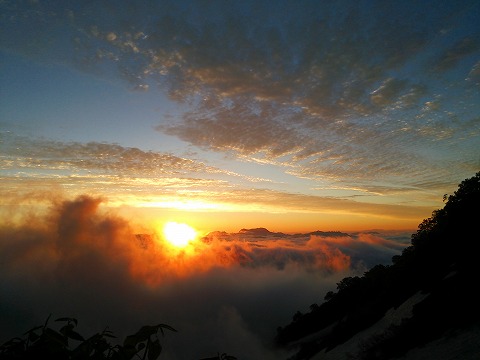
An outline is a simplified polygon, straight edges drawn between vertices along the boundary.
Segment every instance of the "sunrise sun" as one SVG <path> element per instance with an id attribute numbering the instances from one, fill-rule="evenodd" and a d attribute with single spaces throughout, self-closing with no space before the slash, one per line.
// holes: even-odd
<path id="1" fill-rule="evenodd" d="M 163 229 L 163 233 L 167 241 L 172 245 L 176 247 L 182 248 L 188 245 L 191 241 L 195 239 L 196 235 L 196 231 L 192 227 L 188 225 L 183 223 L 171 222 L 167 222 Z"/>

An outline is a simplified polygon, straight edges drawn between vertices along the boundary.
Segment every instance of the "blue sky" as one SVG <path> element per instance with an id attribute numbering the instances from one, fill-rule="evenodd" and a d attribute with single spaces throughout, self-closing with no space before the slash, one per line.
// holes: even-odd
<path id="1" fill-rule="evenodd" d="M 2 138 L 2 172 L 9 195 L 26 192 L 14 178 L 20 178 L 30 184 L 37 179 L 63 189 L 69 197 L 83 192 L 112 198 L 114 203 L 129 206 L 179 210 L 170 204 L 187 203 L 196 211 L 216 209 L 246 213 L 285 213 L 285 219 L 299 220 L 301 214 L 318 214 L 319 222 L 340 225 L 352 219 L 352 228 L 357 228 L 369 217 L 364 226 L 411 227 L 440 205 L 443 194 L 452 192 L 460 181 L 479 171 L 480 33 L 478 22 L 479 1 L 411 2 L 340 1 L 332 3 L 312 1 L 248 2 L 106 2 L 4 1 L 2 5 L 0 126 Z M 61 158 L 81 146 L 83 159 Z M 237 224 L 217 224 L 237 229 L 242 217 Z"/>

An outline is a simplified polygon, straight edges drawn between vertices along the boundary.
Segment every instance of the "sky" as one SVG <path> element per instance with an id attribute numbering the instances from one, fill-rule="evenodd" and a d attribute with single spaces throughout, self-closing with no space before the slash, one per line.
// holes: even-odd
<path id="1" fill-rule="evenodd" d="M 156 213 L 155 217 L 178 216 L 207 232 L 217 230 L 233 231 L 261 226 L 284 232 L 323 230 L 412 229 L 442 203 L 443 194 L 452 192 L 459 182 L 477 172 L 479 165 L 479 48 L 478 1 L 432 3 L 369 1 L 350 2 L 286 1 L 273 2 L 170 1 L 121 2 L 2 1 L 0 130 L 2 138 L 2 204 L 17 203 L 16 194 L 53 193 L 69 197 L 85 193 L 108 198 L 110 206 L 132 210 L 132 217 Z"/>
<path id="2" fill-rule="evenodd" d="M 277 358 L 265 344 L 277 326 L 289 321 L 292 313 L 322 299 L 324 290 L 331 290 L 344 275 L 360 273 L 377 262 L 388 263 L 391 256 L 400 253 L 419 223 L 442 205 L 443 194 L 451 194 L 462 180 L 474 175 L 480 169 L 480 1 L 124 1 L 79 1 L 5 0 L 0 3 L 0 227 L 1 286 L 10 296 L 0 304 L 0 309 L 13 320 L 2 327 L 2 334 L 45 318 L 52 308 L 78 313 L 92 329 L 95 325 L 94 308 L 105 309 L 98 319 L 116 322 L 119 328 L 134 327 L 153 314 L 184 327 L 184 338 L 209 338 L 214 347 L 232 343 L 237 355 L 249 348 L 257 351 L 255 358 Z M 195 238 L 184 248 L 171 247 L 161 229 L 168 221 L 189 225 L 195 230 Z M 188 321 L 196 315 L 212 333 Z M 137 310 L 116 320 L 114 315 L 133 307 Z M 262 227 L 272 232 L 241 232 Z M 92 281 L 96 268 L 106 274 Z M 189 300 L 203 293 L 198 305 Z M 92 288 L 104 297 L 91 298 Z M 171 310 L 180 303 L 184 312 Z M 106 311 L 112 298 L 118 303 Z M 74 283 L 65 294 L 62 286 Z M 188 355 L 170 355 L 172 359 Z"/>

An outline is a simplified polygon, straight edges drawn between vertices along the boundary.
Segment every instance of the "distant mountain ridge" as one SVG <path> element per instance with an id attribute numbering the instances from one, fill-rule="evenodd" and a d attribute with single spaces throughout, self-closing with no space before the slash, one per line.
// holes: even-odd
<path id="1" fill-rule="evenodd" d="M 245 228 L 240 229 L 237 233 L 228 233 L 224 231 L 214 231 L 209 233 L 203 237 L 204 241 L 208 241 L 214 237 L 223 238 L 227 238 L 228 236 L 235 235 L 245 236 L 254 238 L 279 237 L 284 237 L 286 238 L 291 237 L 295 238 L 300 237 L 319 236 L 324 237 L 351 237 L 350 234 L 338 231 L 322 231 L 318 230 L 306 233 L 287 234 L 282 232 L 273 232 L 263 227 L 253 228 L 249 229 Z"/>
<path id="2" fill-rule="evenodd" d="M 324 232 L 326 231 L 322 231 L 316 230 L 318 231 L 311 232 L 307 234 L 310 235 L 325 237 L 339 237 L 352 236 L 348 234 L 343 232 L 337 231 L 330 231 Z"/>
<path id="3" fill-rule="evenodd" d="M 272 232 L 265 228 L 261 227 L 259 228 L 248 229 L 242 228 L 238 233 L 240 234 L 253 236 L 257 237 L 274 236 L 285 236 L 285 234 L 280 232 Z"/>
<path id="4" fill-rule="evenodd" d="M 411 238 L 411 245 L 405 248 L 401 255 L 393 256 L 391 265 L 376 265 L 362 276 L 348 277 L 337 283 L 337 292 L 329 291 L 321 305 L 311 304 L 308 314 L 296 313 L 291 323 L 277 329 L 276 341 L 279 346 L 297 350 L 291 360 L 348 358 L 362 360 L 382 360 L 402 357 L 409 359 L 411 354 L 432 342 L 447 344 L 452 335 L 467 334 L 461 347 L 445 351 L 435 359 L 480 359 L 480 345 L 478 341 L 467 341 L 480 333 L 480 297 L 477 288 L 480 272 L 478 264 L 480 241 L 478 234 L 478 223 L 480 211 L 480 171 L 474 177 L 464 180 L 453 195 L 444 197 L 445 204 L 444 208 L 433 212 L 431 217 L 423 221 Z M 386 315 L 396 313 L 401 317 L 395 321 L 389 320 Z M 352 349 L 352 338 L 361 339 Z M 401 308 L 408 309 L 403 313 L 399 312 Z M 385 325 L 380 332 L 380 322 Z"/>

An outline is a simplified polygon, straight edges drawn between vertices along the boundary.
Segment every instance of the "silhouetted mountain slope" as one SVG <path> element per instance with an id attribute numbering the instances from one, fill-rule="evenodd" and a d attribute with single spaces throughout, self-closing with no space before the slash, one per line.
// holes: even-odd
<path id="1" fill-rule="evenodd" d="M 386 359 L 405 354 L 409 350 L 439 338 L 456 329 L 464 329 L 480 323 L 480 297 L 476 288 L 479 277 L 478 261 L 480 245 L 478 222 L 480 218 L 480 171 L 474 177 L 464 180 L 453 195 L 444 198 L 445 204 L 444 208 L 433 212 L 431 217 L 423 221 L 411 238 L 411 245 L 403 250 L 402 254 L 393 257 L 391 265 L 377 265 L 359 277 L 347 277 L 337 284 L 337 292 L 328 292 L 322 305 L 313 304 L 309 313 L 303 315 L 297 312 L 290 324 L 278 329 L 276 340 L 281 347 L 298 346 L 298 352 L 292 359 L 310 359 L 321 351 L 327 353 L 384 318 L 387 311 L 398 307 L 416 294 L 426 294 L 413 307 L 411 316 L 407 316 L 400 322 L 392 325 L 380 333 L 376 333 L 365 340 L 349 356 L 354 359 Z"/>

